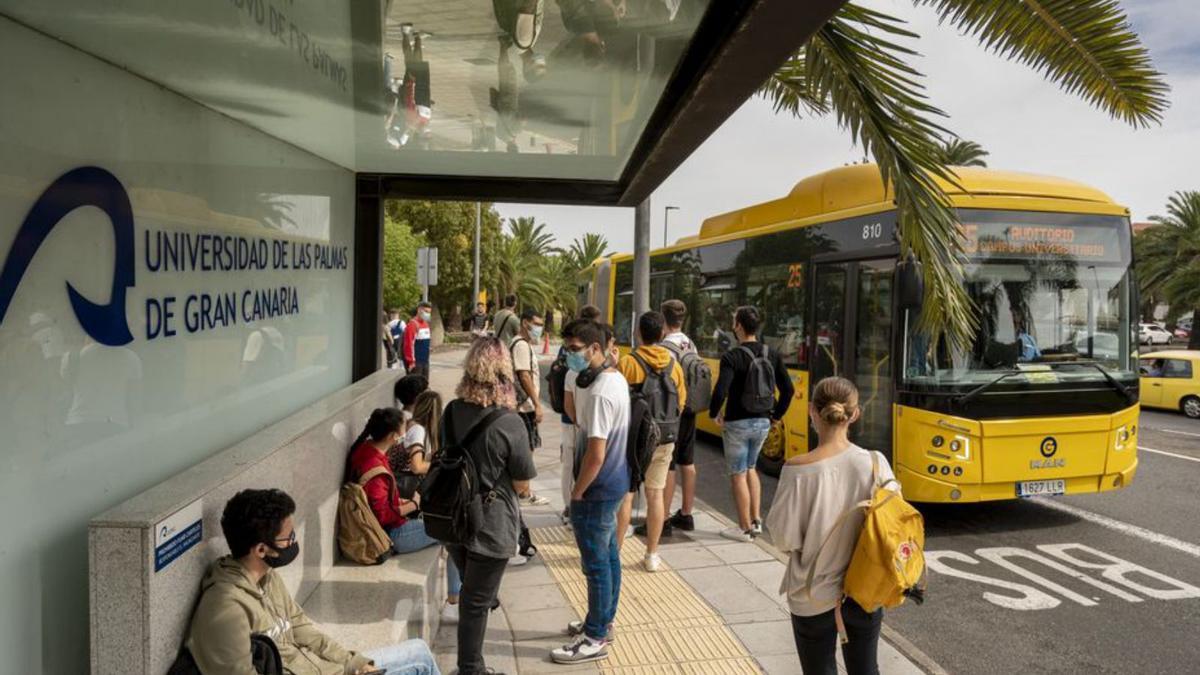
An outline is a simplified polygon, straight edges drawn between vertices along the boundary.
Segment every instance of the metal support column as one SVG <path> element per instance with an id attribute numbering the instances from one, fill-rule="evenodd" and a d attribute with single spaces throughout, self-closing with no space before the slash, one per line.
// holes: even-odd
<path id="1" fill-rule="evenodd" d="M 481 227 L 481 202 L 476 202 L 476 210 L 474 240 L 474 259 L 473 282 L 473 294 L 470 302 L 467 308 L 468 313 L 473 312 L 476 303 L 479 302 L 480 290 Z"/>
<path id="2" fill-rule="evenodd" d="M 650 309 L 650 206 L 650 198 L 648 197 L 635 208 L 635 228 L 633 280 L 633 316 L 627 317 L 614 317 L 614 320 L 621 320 L 634 322 L 638 316 Z M 636 336 L 636 329 L 630 332 Z"/>
<path id="3" fill-rule="evenodd" d="M 357 381 L 372 374 L 384 365 L 381 361 L 382 339 L 381 335 L 383 244 L 383 203 L 378 177 L 362 176 L 356 182 L 355 227 L 353 269 L 353 295 L 352 380 Z"/>

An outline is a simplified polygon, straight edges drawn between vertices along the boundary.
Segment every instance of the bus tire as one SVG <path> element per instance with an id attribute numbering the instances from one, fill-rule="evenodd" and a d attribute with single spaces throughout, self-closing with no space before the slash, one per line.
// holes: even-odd
<path id="1" fill-rule="evenodd" d="M 1182 413 L 1188 417 L 1194 419 L 1200 419 L 1200 397 L 1199 397 L 1193 395 L 1185 397 L 1181 402 L 1180 407 Z"/>

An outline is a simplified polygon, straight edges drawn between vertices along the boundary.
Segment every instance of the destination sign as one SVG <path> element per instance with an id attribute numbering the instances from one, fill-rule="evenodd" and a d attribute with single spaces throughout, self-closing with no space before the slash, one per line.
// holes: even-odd
<path id="1" fill-rule="evenodd" d="M 964 223 L 960 227 L 964 237 L 964 251 L 969 255 L 982 258 L 993 257 L 1060 257 L 1099 261 L 1121 261 L 1123 249 L 1119 232 L 1115 227 L 1103 225 L 1049 225 L 999 222 L 995 223 Z"/>

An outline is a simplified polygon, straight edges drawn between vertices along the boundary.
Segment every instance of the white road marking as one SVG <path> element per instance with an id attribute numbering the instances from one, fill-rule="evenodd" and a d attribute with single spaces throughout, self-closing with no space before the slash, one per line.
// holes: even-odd
<path id="1" fill-rule="evenodd" d="M 1188 542 L 1134 525 L 1113 519 L 1081 508 L 1048 498 L 1040 498 L 1036 497 L 1032 500 L 1046 507 L 1070 514 L 1114 531 L 1182 552 L 1200 560 L 1200 545 Z"/>
<path id="2" fill-rule="evenodd" d="M 1196 462 L 1200 462 L 1200 457 L 1189 456 L 1160 450 L 1139 445 L 1137 450 L 1186 460 Z"/>
<path id="3" fill-rule="evenodd" d="M 1176 434 L 1200 438 L 1200 433 L 1196 433 L 1176 430 L 1172 429 L 1157 429 L 1151 428 L 1152 431 L 1158 431 L 1160 432 Z"/>

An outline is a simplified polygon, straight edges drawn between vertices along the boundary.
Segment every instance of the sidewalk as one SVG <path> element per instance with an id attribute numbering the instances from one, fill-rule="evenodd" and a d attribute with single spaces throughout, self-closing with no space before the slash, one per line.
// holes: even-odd
<path id="1" fill-rule="evenodd" d="M 526 565 L 507 569 L 500 591 L 501 607 L 491 615 L 485 646 L 486 662 L 498 672 L 513 674 L 576 672 L 648 675 L 652 673 L 705 674 L 743 673 L 796 674 L 800 672 L 784 598 L 776 593 L 785 568 L 780 555 L 764 543 L 736 543 L 718 536 L 730 522 L 697 501 L 694 533 L 679 532 L 662 540 L 659 551 L 665 564 L 658 573 L 646 573 L 640 564 L 645 551 L 641 537 L 631 537 L 624 543 L 622 593 L 615 626 L 616 640 L 606 661 L 568 666 L 552 663 L 548 651 L 568 641 L 564 631 L 568 622 L 582 617 L 586 610 L 586 590 L 573 537 L 557 516 L 564 506 L 559 485 L 559 440 L 561 425 L 550 413 L 541 428 L 544 446 L 534 452 L 539 474 L 533 485 L 536 493 L 552 500 L 549 506 L 523 509 L 539 554 Z M 903 675 L 923 673 L 884 638 L 880 643 L 879 665 L 882 673 Z M 455 673 L 455 625 L 441 627 L 433 646 L 443 673 Z"/>

